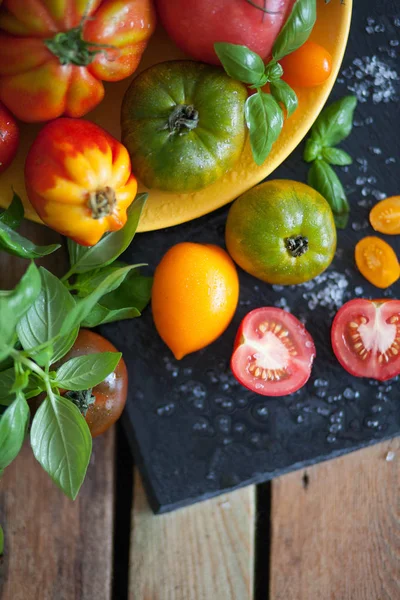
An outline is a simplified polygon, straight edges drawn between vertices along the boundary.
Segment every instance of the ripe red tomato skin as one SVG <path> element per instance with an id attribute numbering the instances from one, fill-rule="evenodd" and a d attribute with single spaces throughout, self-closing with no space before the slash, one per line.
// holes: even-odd
<path id="1" fill-rule="evenodd" d="M 398 311 L 400 314 L 400 301 L 396 300 L 379 299 L 369 300 L 360 298 L 351 300 L 344 304 L 335 315 L 332 325 L 331 332 L 331 342 L 334 354 L 339 363 L 347 372 L 356 377 L 365 377 L 382 381 L 386 381 L 400 374 L 400 355 L 397 360 L 398 364 L 398 370 L 391 370 L 385 365 L 377 369 L 373 364 L 368 372 L 369 358 L 361 363 L 356 363 L 352 358 L 347 351 L 347 345 L 344 336 L 343 325 L 351 320 L 350 310 L 354 308 L 360 313 L 365 314 L 361 308 L 362 304 L 379 306 L 386 305 L 388 312 L 391 305 L 395 311 L 395 303 L 398 307 Z"/>
<path id="2" fill-rule="evenodd" d="M 18 149 L 19 139 L 19 130 L 15 120 L 9 111 L 0 102 L 0 173 L 4 172 L 12 162 Z"/>
<path id="3" fill-rule="evenodd" d="M 316 355 L 315 345 L 311 336 L 302 324 L 293 315 L 275 307 L 263 307 L 252 311 L 245 316 L 241 323 L 235 339 L 233 352 L 230 363 L 231 369 L 236 379 L 245 387 L 253 392 L 264 396 L 279 397 L 293 393 L 305 385 L 310 377 L 312 368 L 313 361 Z M 291 327 L 298 327 L 305 339 L 301 340 L 309 344 L 304 348 L 300 348 L 302 344 L 299 344 L 299 348 L 303 350 L 302 362 L 302 366 L 307 368 L 301 368 L 292 365 L 293 370 L 292 375 L 287 381 L 287 385 L 280 383 L 278 389 L 274 388 L 272 384 L 262 391 L 254 387 L 251 377 L 239 362 L 236 355 L 236 350 L 247 345 L 245 331 L 248 325 L 250 331 L 251 317 L 265 313 L 279 323 L 282 314 L 284 325 L 296 339 L 296 330 L 291 331 Z M 296 378 L 295 382 L 290 386 L 291 380 Z"/>
<path id="4" fill-rule="evenodd" d="M 93 438 L 103 433 L 120 418 L 126 403 L 128 387 L 128 375 L 126 365 L 122 357 L 114 372 L 103 382 L 93 388 L 92 392 L 96 399 L 95 403 L 89 406 L 85 419 L 88 424 Z M 62 358 L 62 363 L 74 357 L 99 352 L 117 352 L 116 348 L 106 339 L 93 331 L 85 329 L 81 329 L 73 346 L 66 356 Z"/>
<path id="5" fill-rule="evenodd" d="M 159 17 L 168 34 L 183 51 L 195 59 L 212 64 L 220 64 L 213 47 L 215 42 L 227 42 L 246 46 L 258 54 L 265 60 L 270 57 L 273 43 L 291 11 L 295 0 L 284 0 L 283 3 L 275 0 L 268 0 L 267 7 L 272 11 L 282 11 L 277 15 L 264 13 L 245 0 L 155 0 Z M 259 0 L 259 6 L 263 7 L 263 2 Z"/>

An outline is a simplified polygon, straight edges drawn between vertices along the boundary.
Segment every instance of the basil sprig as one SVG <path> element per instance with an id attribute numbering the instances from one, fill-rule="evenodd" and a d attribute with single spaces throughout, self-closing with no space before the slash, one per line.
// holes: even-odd
<path id="1" fill-rule="evenodd" d="M 344 140 L 352 130 L 354 113 L 357 103 L 356 96 L 346 96 L 330 105 L 323 110 L 312 127 L 310 136 L 306 142 L 303 158 L 307 162 L 312 163 L 308 176 L 308 184 L 322 194 L 330 205 L 334 216 L 336 226 L 341 229 L 345 228 L 348 221 L 350 208 L 343 185 L 331 165 L 344 166 L 352 163 L 352 157 L 343 150 L 334 146 Z"/>
<path id="2" fill-rule="evenodd" d="M 61 247 L 59 244 L 55 244 L 44 246 L 39 246 L 18 233 L 16 230 L 19 226 L 24 216 L 24 211 L 22 203 L 18 195 L 14 192 L 12 201 L 8 208 L 0 214 L 0 249 L 10 254 L 23 258 L 33 259 L 42 257 L 52 253 Z"/>
<path id="3" fill-rule="evenodd" d="M 296 0 L 290 15 L 275 42 L 272 51 L 272 59 L 266 66 L 260 56 L 245 46 L 221 42 L 214 44 L 215 51 L 228 75 L 250 86 L 256 93 L 248 98 L 245 104 L 245 119 L 249 132 L 253 158 L 257 165 L 263 164 L 280 134 L 283 126 L 283 114 L 281 106 L 286 110 L 287 117 L 291 116 L 298 106 L 297 96 L 293 89 L 285 82 L 280 79 L 283 73 L 279 60 L 300 47 L 308 38 L 315 23 L 316 17 L 316 0 Z M 262 88 L 268 83 L 270 84 L 270 93 L 265 92 Z"/>
<path id="4" fill-rule="evenodd" d="M 92 326 L 122 318 L 137 317 L 149 301 L 152 279 L 139 274 L 138 266 L 114 262 L 127 247 L 134 237 L 147 195 L 139 195 L 131 206 L 127 223 L 122 230 L 107 235 L 94 247 L 86 248 L 70 242 L 71 269 L 61 281 L 43 267 L 39 269 L 32 262 L 14 290 L 0 292 L 0 473 L 17 456 L 25 437 L 30 416 L 27 399 L 44 392 L 45 398 L 32 420 L 30 439 L 34 455 L 53 480 L 69 498 L 75 499 L 83 482 L 91 454 L 92 440 L 89 428 L 83 416 L 85 410 L 78 408 L 75 403 L 76 394 L 89 397 L 86 408 L 92 399 L 92 389 L 114 371 L 122 354 L 110 352 L 86 355 L 70 359 L 59 366 L 59 362 L 71 348 L 82 325 Z M 10 228 L 18 225 L 21 215 L 18 203 L 13 203 L 12 208 L 0 215 L 0 223 Z M 61 395 L 59 390 L 67 390 L 67 394 Z"/>

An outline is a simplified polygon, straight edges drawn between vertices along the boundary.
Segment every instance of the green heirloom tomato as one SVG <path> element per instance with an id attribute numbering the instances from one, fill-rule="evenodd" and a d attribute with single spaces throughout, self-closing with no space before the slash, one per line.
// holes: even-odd
<path id="1" fill-rule="evenodd" d="M 247 89 L 243 84 L 232 79 L 220 68 L 190 61 L 171 61 L 158 64 L 141 73 L 131 84 L 127 91 L 123 102 L 121 120 L 123 143 L 130 153 L 133 173 L 148 187 L 174 192 L 190 192 L 201 189 L 215 182 L 234 166 L 241 153 L 245 138 L 244 106 L 247 96 Z"/>
<path id="2" fill-rule="evenodd" d="M 331 209 L 326 200 L 312 188 L 302 183 L 286 180 L 274 180 L 259 185 L 245 193 L 236 200 L 230 209 L 226 226 L 226 243 L 228 251 L 236 263 L 253 276 L 272 284 L 288 285 L 302 283 L 315 277 L 327 268 L 333 259 L 336 247 L 336 230 Z"/>

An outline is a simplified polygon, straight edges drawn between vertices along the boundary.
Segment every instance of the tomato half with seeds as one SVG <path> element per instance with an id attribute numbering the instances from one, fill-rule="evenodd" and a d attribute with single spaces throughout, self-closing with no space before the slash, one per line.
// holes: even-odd
<path id="1" fill-rule="evenodd" d="M 344 369 L 354 376 L 371 378 L 383 381 L 390 379 L 400 374 L 400 300 L 378 300 L 356 299 L 348 302 L 339 310 L 334 319 L 331 332 L 332 347 L 337 359 Z"/>
<path id="2" fill-rule="evenodd" d="M 392 196 L 377 203 L 372 209 L 369 216 L 371 224 L 374 230 L 378 231 L 385 234 L 392 235 L 400 234 L 400 196 Z"/>
<path id="3" fill-rule="evenodd" d="M 301 322 L 291 314 L 281 309 L 273 307 L 263 307 L 252 311 L 244 318 L 239 328 L 234 345 L 234 350 L 231 360 L 231 367 L 234 375 L 239 382 L 247 388 L 256 393 L 266 396 L 281 396 L 292 393 L 304 386 L 310 376 L 313 362 L 316 355 L 315 345 L 311 336 Z"/>
<path id="4" fill-rule="evenodd" d="M 67 392 L 67 396 L 69 396 L 84 414 L 93 438 L 100 435 L 119 419 L 126 404 L 128 385 L 128 375 L 125 361 L 121 358 L 115 370 L 101 383 L 90 390 L 82 392 Z M 89 354 L 105 352 L 117 352 L 116 348 L 105 338 L 89 330 L 81 329 L 71 351 L 62 359 L 62 363 L 72 358 Z"/>

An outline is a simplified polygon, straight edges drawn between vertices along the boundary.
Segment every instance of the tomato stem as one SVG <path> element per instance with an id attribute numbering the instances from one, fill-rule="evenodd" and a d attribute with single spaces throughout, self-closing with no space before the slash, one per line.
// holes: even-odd
<path id="1" fill-rule="evenodd" d="M 169 129 L 171 134 L 176 133 L 181 134 L 187 131 L 193 130 L 197 127 L 199 120 L 199 114 L 193 105 L 176 105 L 168 117 L 168 122 L 164 129 Z"/>
<path id="2" fill-rule="evenodd" d="M 70 391 L 65 394 L 65 397 L 72 401 L 76 405 L 83 416 L 86 416 L 88 410 L 91 404 L 94 404 L 96 399 L 92 393 L 92 389 L 80 391 Z"/>
<path id="3" fill-rule="evenodd" d="M 105 188 L 95 191 L 90 192 L 89 195 L 88 205 L 91 210 L 92 215 L 91 215 L 93 219 L 100 219 L 111 214 L 115 208 L 116 202 L 116 195 L 114 190 L 111 187 L 107 186 Z"/>
<path id="4" fill-rule="evenodd" d="M 296 258 L 302 256 L 308 249 L 308 238 L 301 235 L 293 236 L 284 239 L 286 248 L 291 256 Z"/>
<path id="5" fill-rule="evenodd" d="M 72 64 L 78 66 L 86 66 L 90 64 L 98 53 L 103 53 L 108 49 L 115 49 L 114 46 L 97 44 L 83 39 L 83 22 L 80 25 L 65 32 L 59 32 L 52 38 L 43 40 L 46 46 L 59 60 L 61 65 Z"/>

